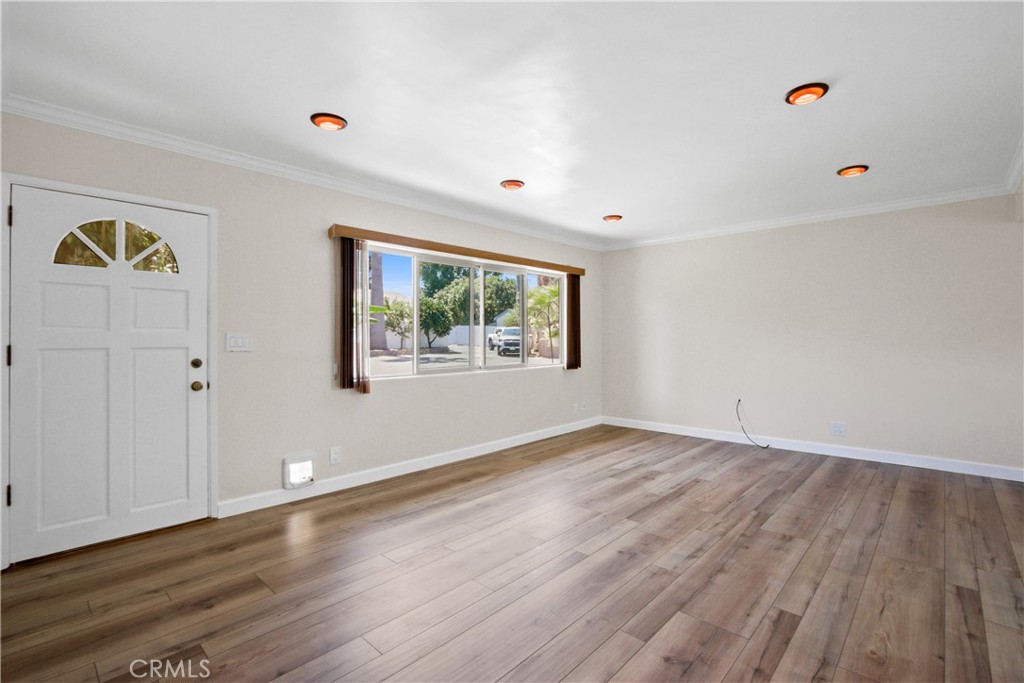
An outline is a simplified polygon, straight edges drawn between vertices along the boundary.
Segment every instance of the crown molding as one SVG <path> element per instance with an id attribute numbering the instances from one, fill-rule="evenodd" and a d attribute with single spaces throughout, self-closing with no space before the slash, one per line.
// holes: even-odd
<path id="1" fill-rule="evenodd" d="M 1024 154 L 1024 135 L 1018 145 L 1005 180 L 1001 184 L 841 209 L 786 216 L 759 221 L 713 227 L 670 237 L 632 240 L 588 239 L 564 227 L 517 216 L 399 185 L 365 178 L 341 178 L 100 117 L 14 95 L 5 96 L 0 107 L 3 112 L 147 146 L 311 185 L 491 227 L 530 237 L 600 252 L 662 245 L 813 223 L 830 221 L 999 196 L 1015 193 L 1021 185 Z"/>
<path id="2" fill-rule="evenodd" d="M 1016 187 L 1011 190 L 1003 183 L 992 186 L 864 205 L 852 208 L 801 214 L 760 221 L 724 226 L 678 236 L 616 243 L 605 247 L 604 251 L 614 251 L 642 247 L 656 246 L 709 238 L 822 222 L 832 221 L 953 203 L 1002 196 L 1016 192 Z M 1020 158 L 1018 154 L 1018 163 L 1017 182 L 1020 182 L 1019 162 Z"/>
<path id="3" fill-rule="evenodd" d="M 364 178 L 341 178 L 179 137 L 10 94 L 3 98 L 0 108 L 3 112 L 142 145 L 320 187 L 491 227 L 535 238 L 598 251 L 604 250 L 608 246 L 603 242 L 583 238 L 564 227 L 492 210 L 455 199 L 424 192 L 403 186 Z"/>

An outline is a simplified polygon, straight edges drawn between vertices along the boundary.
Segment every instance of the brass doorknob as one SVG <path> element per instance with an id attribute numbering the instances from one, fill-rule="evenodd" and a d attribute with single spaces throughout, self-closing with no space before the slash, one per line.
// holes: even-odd
<path id="1" fill-rule="evenodd" d="M 204 387 L 203 383 L 199 381 L 194 381 L 191 385 L 191 389 L 196 392 L 201 391 Z"/>
<path id="2" fill-rule="evenodd" d="M 202 359 L 197 358 L 193 358 L 191 361 L 191 366 L 194 368 L 198 368 L 202 367 L 203 363 Z"/>

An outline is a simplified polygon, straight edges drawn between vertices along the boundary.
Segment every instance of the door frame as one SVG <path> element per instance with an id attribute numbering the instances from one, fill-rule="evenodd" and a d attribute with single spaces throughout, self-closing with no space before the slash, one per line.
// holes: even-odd
<path id="1" fill-rule="evenodd" d="M 3 185 L 3 228 L 0 240 L 0 291 L 2 306 L 0 323 L 3 351 L 10 342 L 11 304 L 10 300 L 11 240 L 11 229 L 7 220 L 7 207 L 11 206 L 12 185 L 17 185 L 113 200 L 202 215 L 207 218 L 208 240 L 207 324 L 207 365 L 210 388 L 206 393 L 207 407 L 207 517 L 219 517 L 218 503 L 217 410 L 219 384 L 218 377 L 218 304 L 217 287 L 218 211 L 214 208 L 79 185 L 11 173 L 1 173 L 0 178 Z M 0 504 L 0 570 L 10 565 L 9 533 L 10 517 L 6 503 L 6 488 L 10 483 L 11 456 L 10 451 L 10 410 L 11 386 L 9 369 L 5 361 L 0 360 L 2 375 L 2 390 L 0 394 Z"/>

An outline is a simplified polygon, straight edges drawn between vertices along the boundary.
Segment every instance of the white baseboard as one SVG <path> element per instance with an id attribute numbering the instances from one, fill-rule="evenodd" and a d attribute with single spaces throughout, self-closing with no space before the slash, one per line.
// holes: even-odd
<path id="1" fill-rule="evenodd" d="M 1024 469 L 929 456 L 790 439 L 759 435 L 751 435 L 756 442 L 770 444 L 773 448 L 831 456 L 929 469 L 1016 481 L 1024 481 Z M 602 420 L 605 424 L 735 443 L 750 443 L 745 435 L 740 433 L 605 416 Z"/>
<path id="2" fill-rule="evenodd" d="M 219 502 L 216 516 L 225 517 L 330 493 L 488 454 L 497 451 L 603 424 L 640 429 L 734 443 L 749 443 L 746 437 L 741 433 L 606 416 L 571 423 L 362 471 L 316 481 L 313 485 L 291 490 L 278 489 Z M 894 464 L 1024 482 L 1024 469 L 912 454 L 781 438 L 753 434 L 754 441 L 770 444 L 773 448 L 876 462 Z"/>
<path id="3" fill-rule="evenodd" d="M 217 517 L 226 517 L 334 492 L 488 454 L 494 452 L 602 424 L 602 419 L 597 417 L 454 450 L 326 479 L 316 480 L 312 485 L 296 489 L 277 489 L 223 501 L 217 505 Z"/>

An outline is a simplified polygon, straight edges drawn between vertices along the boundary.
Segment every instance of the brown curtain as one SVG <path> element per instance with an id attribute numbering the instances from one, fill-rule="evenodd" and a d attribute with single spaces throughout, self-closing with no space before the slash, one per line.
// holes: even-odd
<path id="1" fill-rule="evenodd" d="M 366 345 L 363 336 L 364 325 L 363 320 L 362 253 L 365 248 L 365 242 L 345 237 L 337 238 L 339 243 L 339 279 L 339 287 L 337 315 L 338 341 L 338 374 L 339 386 L 343 389 L 354 389 L 361 393 L 369 393 L 370 385 L 367 370 Z"/>
<path id="2" fill-rule="evenodd" d="M 565 277 L 567 282 L 566 303 L 567 316 L 566 355 L 566 369 L 581 369 L 581 330 L 580 291 L 581 280 L 579 275 L 569 274 Z"/>

